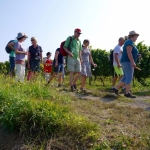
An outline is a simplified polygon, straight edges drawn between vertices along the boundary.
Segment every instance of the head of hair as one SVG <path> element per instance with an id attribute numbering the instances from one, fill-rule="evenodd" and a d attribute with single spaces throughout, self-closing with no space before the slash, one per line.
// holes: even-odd
<path id="1" fill-rule="evenodd" d="M 37 44 L 37 39 L 35 37 L 31 37 L 31 41 L 34 40 Z"/>
<path id="2" fill-rule="evenodd" d="M 19 41 L 23 39 L 24 38 L 26 37 L 24 36 L 21 37 L 16 39 Z"/>
<path id="3" fill-rule="evenodd" d="M 89 40 L 87 39 L 86 38 L 83 42 L 83 44 L 88 43 L 89 43 Z"/>
<path id="4" fill-rule="evenodd" d="M 52 53 L 48 52 L 47 52 L 46 56 L 50 55 Z"/>

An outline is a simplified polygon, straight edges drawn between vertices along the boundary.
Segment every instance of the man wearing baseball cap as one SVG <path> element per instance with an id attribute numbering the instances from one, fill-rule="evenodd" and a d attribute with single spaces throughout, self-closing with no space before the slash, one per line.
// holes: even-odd
<path id="1" fill-rule="evenodd" d="M 77 88 L 76 83 L 80 75 L 81 69 L 81 65 L 80 58 L 81 60 L 80 53 L 79 53 L 82 49 L 81 41 L 79 39 L 81 33 L 81 29 L 77 28 L 74 31 L 74 35 L 72 36 L 72 41 L 70 45 L 70 50 L 69 52 L 68 48 L 71 38 L 69 37 L 68 37 L 64 45 L 64 48 L 67 53 L 68 53 L 67 62 L 67 66 L 68 70 L 70 73 L 70 83 L 71 89 L 72 91 L 77 90 Z M 76 75 L 74 78 L 74 73 L 76 73 Z"/>

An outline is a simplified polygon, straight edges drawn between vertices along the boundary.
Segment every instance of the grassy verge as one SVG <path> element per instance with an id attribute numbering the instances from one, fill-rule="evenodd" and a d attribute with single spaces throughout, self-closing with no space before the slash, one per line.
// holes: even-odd
<path id="1" fill-rule="evenodd" d="M 87 89 L 90 89 L 89 96 L 90 94 L 107 99 L 111 98 L 116 100 L 106 103 L 99 100 L 80 100 L 73 96 L 71 96 L 68 90 L 62 92 L 62 91 L 56 88 L 55 81 L 48 86 L 45 86 L 42 79 L 32 83 L 25 82 L 24 84 L 17 84 L 10 80 L 6 80 L 5 78 L 0 78 L 0 84 L 3 86 L 0 90 L 0 121 L 7 129 L 15 131 L 23 137 L 23 144 L 18 148 L 23 147 L 26 149 L 45 150 L 43 149 L 70 150 L 80 150 L 84 149 L 89 150 L 113 150 L 111 149 L 120 150 L 149 150 L 150 146 L 150 114 L 142 109 L 124 105 L 117 105 L 119 101 L 127 103 L 133 101 L 121 97 L 117 98 L 108 92 L 110 85 L 109 80 L 107 81 L 108 85 L 104 87 L 99 82 L 95 82 L 92 86 L 87 85 Z M 137 92 L 139 90 L 133 87 L 133 91 Z M 13 149 L 9 147 L 8 149 Z"/>
<path id="2" fill-rule="evenodd" d="M 21 84 L 17 84 L 12 81 L 8 80 L 0 80 L 0 84 L 4 86 L 0 90 L 0 121 L 2 126 L 12 131 L 19 131 L 20 135 L 25 136 L 35 137 L 39 136 L 38 140 L 42 141 L 45 140 L 45 136 L 48 139 L 54 138 L 56 142 L 57 141 L 56 145 L 59 145 L 66 148 L 84 147 L 85 149 L 91 143 L 95 142 L 99 137 L 99 129 L 97 125 L 89 121 L 86 118 L 71 111 L 69 107 L 64 105 L 71 102 L 71 98 L 67 96 L 63 96 L 55 89 L 49 89 L 49 87 L 45 87 L 42 82 L 27 83 Z M 46 147 L 47 143 L 44 144 Z M 62 144 L 57 144 L 60 142 Z M 36 147 L 38 145 L 36 142 Z"/>

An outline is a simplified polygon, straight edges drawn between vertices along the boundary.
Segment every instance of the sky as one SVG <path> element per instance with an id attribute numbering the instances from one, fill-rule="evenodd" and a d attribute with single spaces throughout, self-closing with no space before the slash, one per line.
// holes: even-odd
<path id="1" fill-rule="evenodd" d="M 18 32 L 24 32 L 29 37 L 23 44 L 26 49 L 31 45 L 30 37 L 35 36 L 38 40 L 38 44 L 42 47 L 43 51 L 43 55 L 44 57 L 48 51 L 52 52 L 52 60 L 56 49 L 60 47 L 60 43 L 65 40 L 69 36 L 73 35 L 75 28 L 80 28 L 83 34 L 79 37 L 82 43 L 84 39 L 89 39 L 91 45 L 94 49 L 98 48 L 109 51 L 109 50 L 114 48 L 117 45 L 119 37 L 121 37 L 129 34 L 129 31 L 135 30 L 140 35 L 137 42 L 144 41 L 145 44 L 150 45 L 149 37 L 150 33 L 150 23 L 149 19 L 150 9 L 149 10 L 150 0 L 23 0 L 0 0 L 0 49 L 1 51 L 0 62 L 9 61 L 9 54 L 6 53 L 5 48 L 6 44 L 11 40 L 16 38 Z"/>

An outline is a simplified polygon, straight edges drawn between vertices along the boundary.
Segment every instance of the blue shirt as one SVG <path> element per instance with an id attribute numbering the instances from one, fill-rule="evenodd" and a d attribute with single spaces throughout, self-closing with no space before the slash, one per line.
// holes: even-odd
<path id="1" fill-rule="evenodd" d="M 129 58 L 128 57 L 127 50 L 127 46 L 132 46 L 132 53 L 131 51 L 134 61 L 135 62 L 136 62 L 138 57 L 138 50 L 134 44 L 132 40 L 131 41 L 130 39 L 126 41 L 123 47 L 123 51 L 122 55 L 121 62 L 130 62 Z"/>
<path id="2" fill-rule="evenodd" d="M 29 52 L 32 60 L 33 59 L 38 60 L 42 59 L 40 58 L 40 54 L 43 52 L 41 46 L 37 45 L 35 49 L 33 45 L 29 47 Z"/>
<path id="3" fill-rule="evenodd" d="M 59 52 L 58 59 L 58 64 L 63 64 L 64 62 L 64 58 L 62 54 L 60 52 L 60 48 L 59 48 L 55 51 L 57 52 L 58 51 Z M 55 63 L 55 58 L 54 60 L 54 65 Z"/>

